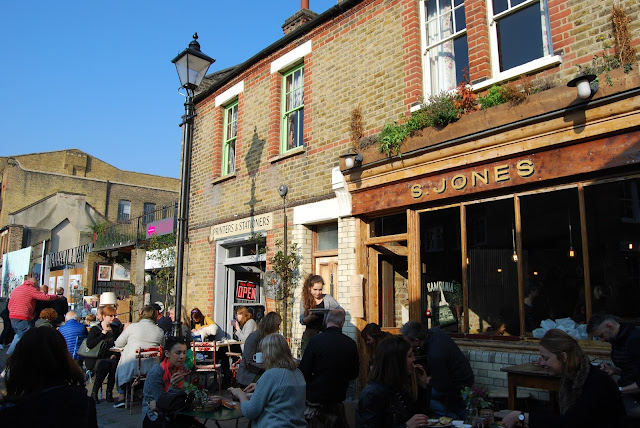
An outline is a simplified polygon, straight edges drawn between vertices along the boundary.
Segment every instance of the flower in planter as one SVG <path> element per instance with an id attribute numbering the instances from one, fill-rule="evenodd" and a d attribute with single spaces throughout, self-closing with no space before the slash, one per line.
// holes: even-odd
<path id="1" fill-rule="evenodd" d="M 487 401 L 488 397 L 488 392 L 483 387 L 476 386 L 472 387 L 466 387 L 462 389 L 461 393 L 464 401 L 468 409 L 482 409 L 490 407 L 490 403 L 491 402 Z"/>

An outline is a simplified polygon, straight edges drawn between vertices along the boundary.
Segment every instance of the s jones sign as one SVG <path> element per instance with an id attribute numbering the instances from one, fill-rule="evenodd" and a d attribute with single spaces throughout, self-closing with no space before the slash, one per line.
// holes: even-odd
<path id="1" fill-rule="evenodd" d="M 236 299 L 240 299 L 255 302 L 256 300 L 256 291 L 257 287 L 255 283 L 247 281 L 238 280 L 236 284 L 236 291 L 235 295 Z"/>

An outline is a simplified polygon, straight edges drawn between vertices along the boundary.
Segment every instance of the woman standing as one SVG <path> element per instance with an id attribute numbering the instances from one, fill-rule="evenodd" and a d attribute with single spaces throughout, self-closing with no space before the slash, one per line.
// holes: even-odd
<path id="1" fill-rule="evenodd" d="M 323 293 L 324 280 L 321 276 L 310 274 L 305 280 L 302 292 L 302 297 L 300 301 L 300 323 L 306 326 L 301 342 L 301 350 L 304 351 L 310 339 L 324 329 L 324 315 L 312 313 L 310 309 L 342 309 L 336 300 L 330 295 Z"/>
<path id="2" fill-rule="evenodd" d="M 107 351 L 103 357 L 97 358 L 85 358 L 85 365 L 87 369 L 92 370 L 95 368 L 95 376 L 91 396 L 98 405 L 100 401 L 97 394 L 106 377 L 107 379 L 106 401 L 113 402 L 113 390 L 115 383 L 115 378 L 116 368 L 118 364 L 119 354 Z M 103 339 L 105 342 L 102 349 L 110 349 L 119 335 L 120 331 L 117 325 L 113 324 L 116 314 L 116 310 L 111 306 L 105 306 L 101 311 L 101 315 L 102 321 L 90 329 L 87 339 L 87 346 L 94 349 Z"/>
<path id="3" fill-rule="evenodd" d="M 184 365 L 186 357 L 187 347 L 186 340 L 182 337 L 168 336 L 165 342 L 162 362 L 152 367 L 149 371 L 146 378 L 143 391 L 144 393 L 142 408 L 143 428 L 150 427 L 163 427 L 167 426 L 157 412 L 156 403 L 161 394 L 173 388 L 182 389 L 184 377 L 190 373 Z M 175 421 L 175 426 L 203 426 L 192 417 L 181 415 L 177 415 Z"/>
<path id="4" fill-rule="evenodd" d="M 121 355 L 120 361 L 117 367 L 116 374 L 117 385 L 122 388 L 134 378 L 138 372 L 138 363 L 136 359 L 136 349 L 141 348 L 158 347 L 162 344 L 164 333 L 162 329 L 156 325 L 157 313 L 154 307 L 146 306 L 140 311 L 140 318 L 138 322 L 129 325 L 117 339 L 114 345 L 123 349 Z M 152 366 L 156 364 L 158 360 L 151 358 L 147 358 L 142 360 L 141 374 L 146 374 Z"/>
<path id="5" fill-rule="evenodd" d="M 243 415 L 252 420 L 252 427 L 257 428 L 271 427 L 294 428 L 306 428 L 307 424 L 304 418 L 306 391 L 306 385 L 303 374 L 297 369 L 297 364 L 293 358 L 285 338 L 277 333 L 266 336 L 262 342 L 262 349 L 264 360 L 265 372 L 255 386 L 246 389 L 254 391 L 250 399 L 241 388 L 229 388 L 230 392 L 240 400 Z"/>
<path id="6" fill-rule="evenodd" d="M 257 330 L 254 331 L 247 337 L 242 355 L 242 360 L 239 364 L 236 378 L 237 384 L 243 387 L 255 382 L 256 378 L 264 372 L 264 364 L 255 362 L 254 357 L 260 347 L 261 341 L 267 336 L 279 331 L 282 318 L 277 312 L 270 312 L 262 319 L 258 325 Z"/>
<path id="7" fill-rule="evenodd" d="M 414 365 L 413 351 L 408 342 L 399 336 L 392 336 L 380 342 L 375 355 L 375 361 L 368 384 L 361 393 L 356 413 L 356 427 L 363 428 L 412 428 L 427 426 L 430 397 L 427 387 L 429 379 L 423 367 L 419 365 Z M 413 397 L 411 376 L 415 372 L 418 385 L 418 397 Z"/>
<path id="8" fill-rule="evenodd" d="M 541 366 L 547 369 L 551 375 L 561 375 L 561 383 L 558 395 L 560 414 L 541 414 L 516 411 L 510 413 L 502 420 L 506 428 L 525 424 L 530 427 L 559 428 L 595 427 L 610 428 L 627 426 L 620 392 L 612 379 L 598 367 L 591 365 L 588 357 L 583 351 L 576 340 L 561 330 L 553 329 L 547 332 L 540 342 L 539 347 Z"/>
<path id="9" fill-rule="evenodd" d="M 252 332 L 256 330 L 258 324 L 252 319 L 252 315 L 245 306 L 241 306 L 236 309 L 236 319 L 231 321 L 232 326 L 234 330 L 234 333 L 239 341 L 245 341 Z M 244 350 L 244 344 L 242 344 L 240 349 Z"/>

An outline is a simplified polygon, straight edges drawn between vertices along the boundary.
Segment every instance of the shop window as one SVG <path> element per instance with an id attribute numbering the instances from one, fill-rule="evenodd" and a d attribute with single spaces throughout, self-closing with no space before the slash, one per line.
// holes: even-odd
<path id="1" fill-rule="evenodd" d="M 382 327 L 392 327 L 399 328 L 405 323 L 409 321 L 409 301 L 408 278 L 408 270 L 407 257 L 386 255 L 378 257 L 378 274 L 380 286 L 379 288 L 380 304 L 379 308 L 380 312 L 379 316 Z"/>
<path id="2" fill-rule="evenodd" d="M 454 207 L 445 209 L 424 212 L 420 214 L 421 245 L 421 311 L 424 312 L 428 308 L 431 312 L 433 325 L 438 325 L 446 331 L 453 332 L 460 331 L 462 324 L 462 277 L 460 243 L 460 207 Z M 455 318 L 442 324 L 445 301 Z"/>
<path id="3" fill-rule="evenodd" d="M 634 180 L 619 183 L 620 192 L 621 214 L 622 221 L 627 222 L 640 222 L 640 201 L 638 189 L 638 183 Z"/>
<path id="4" fill-rule="evenodd" d="M 464 78 L 464 74 L 468 73 L 469 63 L 464 0 L 427 0 L 423 3 L 425 24 L 423 46 L 425 46 L 425 80 L 427 84 L 427 94 L 436 95 L 443 91 L 453 90 Z"/>
<path id="5" fill-rule="evenodd" d="M 467 237 L 469 242 L 476 236 L 484 236 L 484 242 L 482 246 L 477 245 L 469 246 L 468 257 L 469 333 L 479 333 L 520 335 L 519 319 L 517 264 L 514 260 L 515 244 L 514 205 L 511 198 L 466 206 Z"/>
<path id="6" fill-rule="evenodd" d="M 585 201 L 587 220 L 587 227 L 592 305 L 592 313 L 607 312 L 626 318 L 639 318 L 640 312 L 637 303 L 640 299 L 640 226 L 637 222 L 628 220 L 634 218 L 634 205 L 637 201 L 637 189 L 640 184 L 639 179 L 618 182 L 598 184 L 585 187 Z M 620 204 L 619 196 L 624 195 Z"/>
<path id="7" fill-rule="evenodd" d="M 249 243 L 244 243 L 232 245 L 227 247 L 227 258 L 231 258 L 251 256 L 255 256 L 258 254 L 263 254 L 266 247 L 264 242 L 247 242 Z"/>
<path id="8" fill-rule="evenodd" d="M 586 322 L 584 283 L 585 282 L 582 258 L 582 246 L 578 198 L 578 191 L 574 188 L 525 196 L 521 197 L 522 236 L 525 304 L 525 331 L 530 332 L 534 329 L 540 327 L 540 322 L 545 319 L 571 318 L 577 322 Z"/>
<path id="9" fill-rule="evenodd" d="M 371 226 L 371 231 L 372 237 L 388 236 L 389 235 L 402 234 L 407 232 L 407 217 L 406 213 L 399 213 L 401 214 L 396 214 L 377 218 L 372 221 Z"/>
<path id="10" fill-rule="evenodd" d="M 224 109 L 224 125 L 223 148 L 223 156 L 222 175 L 227 175 L 235 172 L 236 156 L 237 123 L 238 121 L 238 101 L 235 102 Z"/>
<path id="11" fill-rule="evenodd" d="M 338 250 L 338 226 L 336 222 L 332 224 L 316 226 L 315 230 L 316 240 L 316 250 L 319 251 Z"/>
<path id="12" fill-rule="evenodd" d="M 552 54 L 550 37 L 548 11 L 546 0 L 493 0 L 489 2 L 488 12 L 493 15 L 489 17 L 493 51 L 492 54 L 494 62 L 499 66 L 499 73 Z"/>
<path id="13" fill-rule="evenodd" d="M 304 102 L 304 66 L 301 65 L 284 74 L 283 78 L 282 121 L 282 133 L 281 152 L 284 153 L 295 148 L 302 146 L 303 142 Z"/>
<path id="14" fill-rule="evenodd" d="M 131 202 L 128 200 L 119 200 L 118 207 L 117 221 L 120 222 L 125 222 L 129 220 L 130 218 Z"/>

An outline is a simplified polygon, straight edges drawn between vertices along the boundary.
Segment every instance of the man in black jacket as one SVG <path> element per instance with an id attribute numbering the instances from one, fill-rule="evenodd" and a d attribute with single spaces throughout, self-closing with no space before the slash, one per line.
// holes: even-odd
<path id="1" fill-rule="evenodd" d="M 472 387 L 474 380 L 473 371 L 468 360 L 448 334 L 438 328 L 425 329 L 419 322 L 409 321 L 402 326 L 400 331 L 413 348 L 416 356 L 416 363 L 424 365 L 431 378 L 429 384 L 431 388 L 431 400 L 430 405 L 432 414 L 438 417 L 447 416 L 459 419 L 464 419 L 466 415 L 466 406 L 461 395 L 461 390 L 466 386 Z"/>
<path id="2" fill-rule="evenodd" d="M 321 333 L 313 337 L 308 344 L 299 367 L 304 376 L 307 385 L 306 390 L 307 408 L 305 412 L 305 417 L 311 426 L 316 426 L 342 428 L 348 427 L 343 404 L 350 381 L 358 377 L 359 367 L 359 359 L 357 347 L 354 341 L 341 331 L 345 321 L 345 312 L 341 309 L 334 309 L 328 313 L 326 320 L 326 329 Z"/>
<path id="3" fill-rule="evenodd" d="M 621 322 L 618 317 L 608 314 L 596 314 L 591 317 L 587 326 L 587 331 L 590 336 L 598 337 L 601 341 L 611 343 L 612 348 L 611 359 L 614 365 L 601 364 L 600 368 L 610 375 L 619 375 L 618 385 L 623 397 L 626 412 L 629 417 L 640 418 L 640 330 L 631 324 Z"/>

